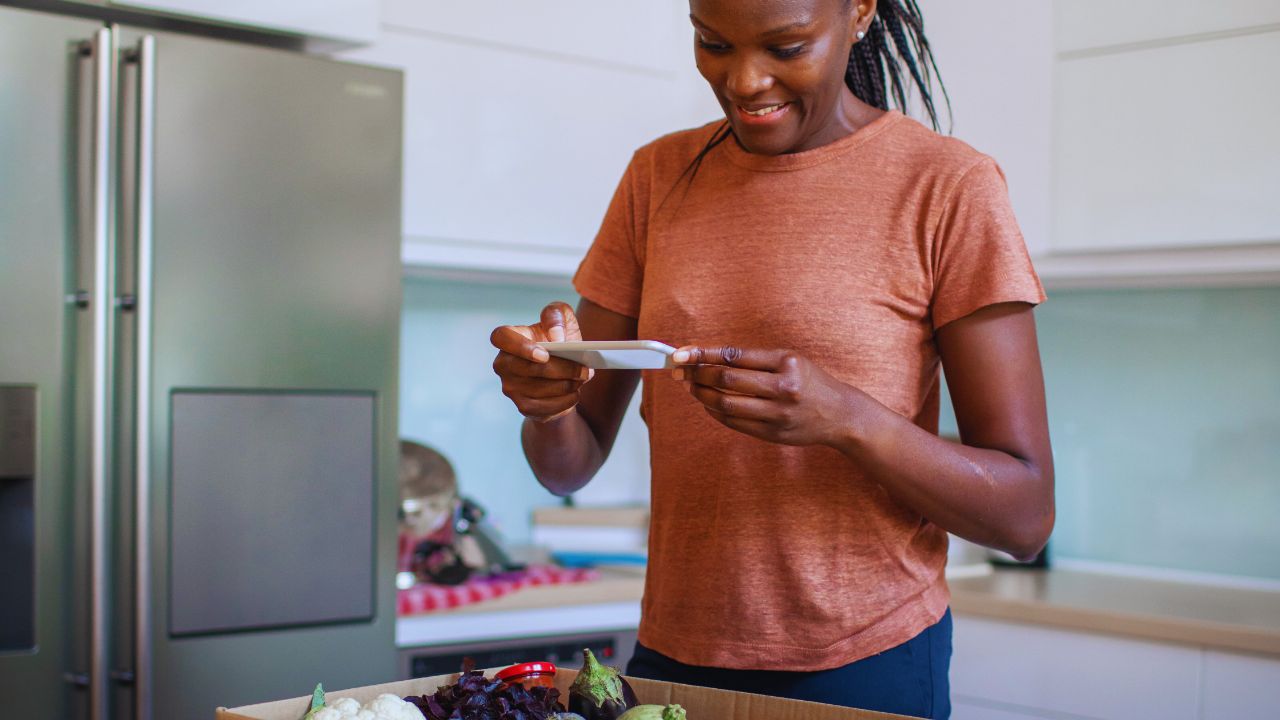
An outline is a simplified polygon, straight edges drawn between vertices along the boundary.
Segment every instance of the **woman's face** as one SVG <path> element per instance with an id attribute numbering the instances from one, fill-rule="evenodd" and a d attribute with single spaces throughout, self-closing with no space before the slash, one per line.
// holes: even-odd
<path id="1" fill-rule="evenodd" d="M 846 135 L 860 126 L 853 117 L 864 109 L 843 83 L 850 50 L 858 31 L 864 31 L 874 16 L 875 0 L 690 0 L 690 17 L 695 30 L 695 58 L 700 72 L 712 88 L 740 144 L 749 152 L 768 155 L 798 152 L 819 147 Z"/>

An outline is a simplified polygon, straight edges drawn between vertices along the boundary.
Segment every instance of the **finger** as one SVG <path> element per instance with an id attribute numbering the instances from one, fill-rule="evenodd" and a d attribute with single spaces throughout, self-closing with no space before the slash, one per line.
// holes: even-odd
<path id="1" fill-rule="evenodd" d="M 572 308 L 567 303 L 556 301 L 549 304 L 542 309 L 540 324 L 550 342 L 578 341 L 582 339 L 581 333 L 576 316 Z"/>
<path id="2" fill-rule="evenodd" d="M 535 335 L 533 329 L 526 326 L 500 326 L 491 333 L 490 342 L 494 347 L 503 352 L 521 358 L 540 363 L 546 363 L 551 356 L 544 348 L 538 347 L 535 343 Z"/>
<path id="3" fill-rule="evenodd" d="M 574 380 L 584 382 L 592 378 L 594 374 L 590 368 L 565 359 L 552 357 L 546 362 L 531 361 L 521 357 L 503 352 L 498 355 L 493 364 L 494 372 L 504 378 L 536 378 L 552 380 Z"/>
<path id="4" fill-rule="evenodd" d="M 736 368 L 724 365 L 713 365 L 703 364 L 682 367 L 678 369 L 684 373 L 684 378 L 698 385 L 738 394 L 771 399 L 776 399 L 783 395 L 781 389 L 780 376 L 776 373 Z"/>
<path id="5" fill-rule="evenodd" d="M 576 394 L 583 384 L 582 380 L 537 380 L 515 383 L 511 383 L 509 390 L 503 389 L 508 394 L 533 399 L 544 399 L 553 398 Z"/>
<path id="6" fill-rule="evenodd" d="M 744 419 L 775 422 L 779 419 L 780 410 L 776 404 L 768 400 L 751 396 L 725 393 L 702 385 L 695 385 L 691 389 L 692 395 L 709 410 L 718 414 Z"/>
<path id="7" fill-rule="evenodd" d="M 778 371 L 792 356 L 791 351 L 768 349 L 749 348 L 727 345 L 716 347 L 684 346 L 678 349 L 672 356 L 672 362 L 676 364 L 716 364 L 755 370 Z"/>
<path id="8" fill-rule="evenodd" d="M 776 427 L 768 422 L 726 415 L 708 409 L 708 413 L 719 422 L 730 429 L 755 437 L 773 441 L 778 437 L 778 431 Z"/>

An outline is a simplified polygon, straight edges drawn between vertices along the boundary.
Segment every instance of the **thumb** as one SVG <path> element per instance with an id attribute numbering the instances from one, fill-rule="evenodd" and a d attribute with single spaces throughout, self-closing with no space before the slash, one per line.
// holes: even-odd
<path id="1" fill-rule="evenodd" d="M 573 310 L 567 303 L 558 301 L 548 304 L 542 311 L 540 323 L 549 341 L 556 342 L 563 342 L 569 340 L 581 340 L 581 335 L 576 316 Z"/>

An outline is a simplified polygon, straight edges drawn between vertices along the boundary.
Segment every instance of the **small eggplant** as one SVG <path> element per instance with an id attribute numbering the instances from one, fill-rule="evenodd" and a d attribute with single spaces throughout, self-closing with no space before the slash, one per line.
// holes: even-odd
<path id="1" fill-rule="evenodd" d="M 616 668 L 600 664 L 589 649 L 584 649 L 584 665 L 569 688 L 568 711 L 581 715 L 586 720 L 616 720 L 630 708 L 638 704 L 634 691 Z"/>
<path id="2" fill-rule="evenodd" d="M 686 720 L 686 711 L 678 704 L 665 705 L 649 704 L 635 706 L 626 711 L 618 720 Z"/>

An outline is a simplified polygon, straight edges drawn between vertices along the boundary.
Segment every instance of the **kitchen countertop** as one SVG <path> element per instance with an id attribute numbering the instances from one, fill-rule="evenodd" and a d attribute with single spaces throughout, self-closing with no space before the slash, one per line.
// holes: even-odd
<path id="1" fill-rule="evenodd" d="M 590 582 L 531 587 L 494 599 L 445 611 L 399 617 L 396 624 L 396 646 L 401 647 L 418 647 L 468 642 L 602 631 L 633 630 L 638 627 L 645 568 L 641 566 L 610 566 L 600 568 L 601 578 Z"/>
<path id="2" fill-rule="evenodd" d="M 1067 569 L 1036 570 L 1026 569 L 999 569 L 985 576 L 949 580 L 954 613 L 1154 640 L 1280 656 L 1280 592 L 1157 580 Z"/>
<path id="3" fill-rule="evenodd" d="M 1060 568 L 1051 570 L 1001 569 L 977 576 L 949 577 L 954 613 L 965 615 L 1152 640 L 1280 656 L 1280 592 L 1165 581 Z M 399 618 L 397 625 L 397 646 L 408 647 L 568 633 L 635 629 L 639 623 L 644 567 L 601 567 L 602 578 L 593 582 L 529 588 L 489 601 L 447 611 Z"/>

